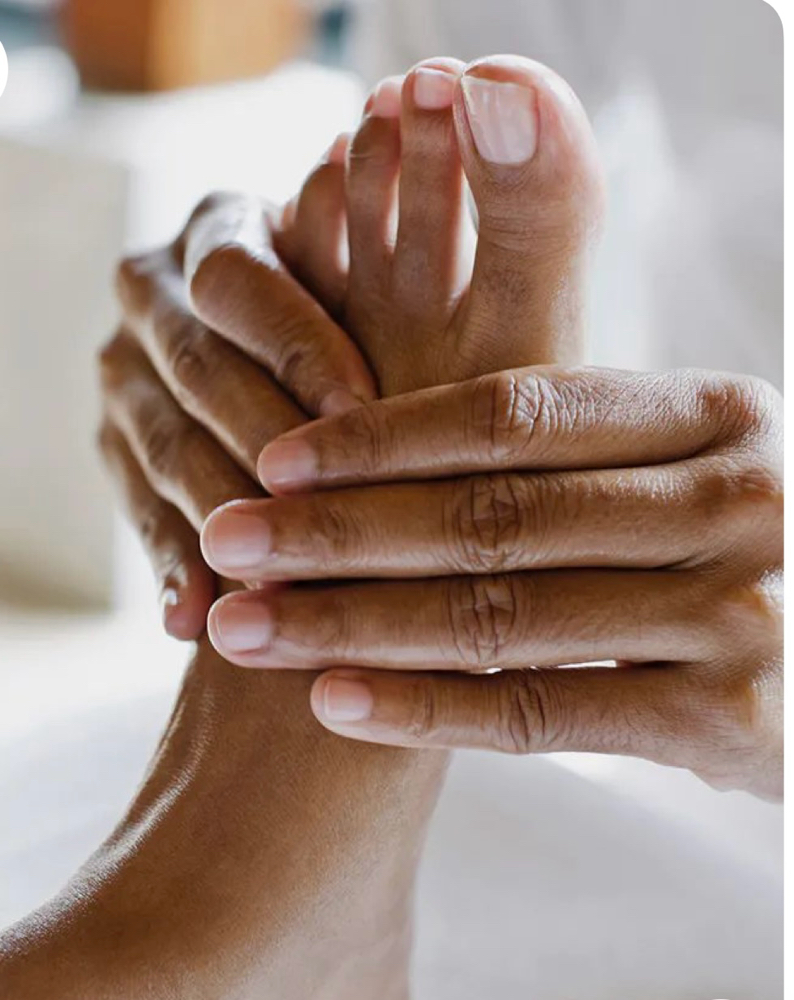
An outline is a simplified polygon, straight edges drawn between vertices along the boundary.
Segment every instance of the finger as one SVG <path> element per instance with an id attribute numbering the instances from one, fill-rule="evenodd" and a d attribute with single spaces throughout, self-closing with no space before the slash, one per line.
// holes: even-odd
<path id="1" fill-rule="evenodd" d="M 304 422 L 305 414 L 260 366 L 197 319 L 192 312 L 184 280 L 170 249 L 127 259 L 120 266 L 117 279 L 118 293 L 124 307 L 127 326 L 145 350 L 152 364 L 172 395 L 193 418 L 204 426 L 249 473 L 254 474 L 256 459 L 263 445 L 279 434 Z"/>
<path id="2" fill-rule="evenodd" d="M 232 577 L 312 580 L 366 577 L 417 577 L 482 574 L 565 567 L 661 568 L 687 561 L 693 563 L 721 552 L 728 531 L 735 546 L 753 535 L 740 529 L 759 499 L 748 490 L 744 500 L 720 483 L 711 459 L 638 469 L 564 473 L 495 473 L 450 480 L 356 488 L 236 503 L 213 512 L 201 532 L 204 556 L 216 571 Z"/>
<path id="3" fill-rule="evenodd" d="M 175 507 L 163 500 L 152 490 L 122 435 L 111 423 L 105 422 L 100 433 L 100 447 L 129 520 L 141 538 L 158 582 L 165 629 L 172 637 L 183 640 L 196 640 L 203 634 L 209 609 L 216 595 L 214 575 L 201 557 L 196 532 Z"/>
<path id="4" fill-rule="evenodd" d="M 396 582 L 362 583 L 286 589 L 271 600 L 256 594 L 233 595 L 214 604 L 207 625 L 214 647 L 235 664 L 251 667 L 371 666 L 387 669 L 456 670 L 519 669 L 524 667 L 608 661 L 655 662 L 672 659 L 671 650 L 682 661 L 704 660 L 714 655 L 717 629 L 692 626 L 715 614 L 695 576 L 683 573 L 581 570 Z"/>
<path id="5" fill-rule="evenodd" d="M 631 667 L 626 669 L 600 668 L 519 671 L 486 676 L 456 676 L 421 673 L 399 674 L 376 671 L 329 671 L 315 681 L 310 701 L 316 718 L 335 733 L 356 739 L 396 746 L 424 748 L 474 748 L 521 754 L 569 751 L 632 755 L 674 766 L 690 766 L 699 749 L 691 734 L 699 733 L 704 743 L 720 738 L 717 727 L 710 724 L 713 696 L 680 668 Z"/>
<path id="6" fill-rule="evenodd" d="M 150 485 L 156 493 L 181 511 L 194 530 L 198 531 L 209 513 L 217 507 L 235 498 L 257 496 L 260 492 L 252 481 L 205 429 L 184 412 L 167 391 L 141 349 L 130 337 L 116 337 L 112 349 L 103 353 L 101 367 L 106 410 L 114 424 L 121 432 Z"/>
<path id="7" fill-rule="evenodd" d="M 191 303 L 200 319 L 265 367 L 286 390 L 312 415 L 337 412 L 342 405 L 352 406 L 376 397 L 374 382 L 361 353 L 350 338 L 337 326 L 314 298 L 291 275 L 275 252 L 267 213 L 260 200 L 229 196 L 218 198 L 192 217 L 185 234 L 185 279 L 189 283 Z"/>
<path id="8" fill-rule="evenodd" d="M 505 469 L 571 469 L 654 464 L 684 459 L 704 450 L 734 429 L 737 413 L 747 412 L 740 399 L 749 390 L 744 381 L 703 372 L 636 373 L 597 369 L 564 369 L 546 367 L 500 372 L 461 384 L 407 394 L 298 429 L 268 446 L 259 458 L 258 474 L 271 493 L 369 482 L 444 477 L 464 473 Z"/>

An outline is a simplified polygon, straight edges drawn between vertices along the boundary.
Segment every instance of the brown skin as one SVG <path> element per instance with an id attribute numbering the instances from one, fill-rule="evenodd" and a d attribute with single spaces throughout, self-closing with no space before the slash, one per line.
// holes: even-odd
<path id="1" fill-rule="evenodd" d="M 373 112 L 354 139 L 351 175 L 333 158 L 311 176 L 300 200 L 285 213 L 283 231 L 249 198 L 205 202 L 176 246 L 123 265 L 119 278 L 125 325 L 101 358 L 106 411 L 101 443 L 134 522 L 142 531 L 167 599 L 166 617 L 173 633 L 195 636 L 217 585 L 199 561 L 196 531 L 210 510 L 233 497 L 262 495 L 252 476 L 260 448 L 320 409 L 333 390 L 332 411 L 356 405 L 339 386 L 362 398 L 373 391 L 358 351 L 282 267 L 273 247 L 357 337 L 385 392 L 404 391 L 442 379 L 465 378 L 502 366 L 571 355 L 578 337 L 581 268 L 599 181 L 589 173 L 593 161 L 558 139 L 554 119 L 547 123 L 547 148 L 532 168 L 510 172 L 515 210 L 508 214 L 518 236 L 537 228 L 536 259 L 544 263 L 541 283 L 501 226 L 503 172 L 485 170 L 460 135 L 483 226 L 482 246 L 491 245 L 504 270 L 511 247 L 516 256 L 513 280 L 497 324 L 486 326 L 487 296 L 479 296 L 477 338 L 449 322 L 449 287 L 436 286 L 446 301 L 410 348 L 401 336 L 414 328 L 414 295 L 430 294 L 426 285 L 383 277 L 391 256 L 363 236 L 384 206 L 381 168 L 395 174 L 394 122 Z M 9 998 L 164 997 L 218 998 L 307 997 L 323 1000 L 396 1000 L 405 996 L 413 880 L 424 833 L 446 765 L 446 754 L 377 747 L 340 739 L 320 726 L 309 711 L 310 675 L 288 671 L 236 671 L 201 639 L 168 730 L 130 814 L 62 894 L 0 940 L 0 992 Z M 443 199 L 455 140 L 449 109 L 429 114 L 413 106 L 411 76 L 404 95 L 403 129 L 424 137 L 428 160 L 422 171 L 402 156 L 419 185 L 402 184 L 403 240 L 395 256 L 416 276 L 409 249 L 423 246 L 406 221 L 420 201 L 453 217 L 461 208 Z M 337 265 L 330 218 L 343 219 L 345 183 L 353 265 L 349 276 Z M 562 103 L 559 117 L 590 151 L 592 142 L 578 108 Z M 507 336 L 500 325 L 512 310 L 525 320 Z M 357 246 L 370 249 L 374 271 L 356 263 Z M 538 209 L 538 187 L 560 210 Z M 534 81 L 538 68 L 521 66 L 517 72 Z M 549 281 L 555 294 L 531 296 Z M 544 238 L 553 252 L 551 267 L 542 252 Z M 486 253 L 480 276 L 495 266 Z M 250 363 L 253 355 L 274 377 Z M 449 283 L 459 280 L 450 262 Z"/>
<path id="2" fill-rule="evenodd" d="M 410 673 L 358 672 L 325 675 L 315 686 L 313 702 L 319 718 L 344 735 L 402 746 L 482 747 L 513 752 L 584 751 L 627 753 L 690 769 L 718 787 L 745 789 L 769 798 L 782 796 L 782 607 L 783 535 L 782 400 L 770 386 L 757 380 L 705 372 L 674 372 L 655 375 L 588 369 L 533 368 L 508 371 L 455 386 L 411 394 L 293 431 L 265 450 L 258 463 L 264 483 L 282 498 L 234 504 L 213 515 L 205 527 L 202 546 L 214 568 L 224 570 L 223 548 L 255 524 L 259 545 L 248 545 L 247 579 L 381 578 L 385 581 L 226 597 L 211 612 L 210 632 L 216 647 L 240 665 L 376 666 Z M 370 717 L 352 725 L 325 718 L 334 676 L 364 684 L 372 703 Z M 272 640 L 255 649 L 234 650 L 234 615 L 240 606 L 270 622 Z M 525 670 L 606 660 L 621 661 L 632 669 Z M 496 668 L 506 671 L 494 677 L 428 676 L 418 670 L 466 671 Z M 284 495 L 312 489 L 333 489 L 326 494 Z"/>

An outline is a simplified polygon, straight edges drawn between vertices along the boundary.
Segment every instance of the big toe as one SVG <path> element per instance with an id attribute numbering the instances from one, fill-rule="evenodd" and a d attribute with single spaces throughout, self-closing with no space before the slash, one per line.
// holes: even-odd
<path id="1" fill-rule="evenodd" d="M 464 73 L 456 100 L 455 119 L 462 159 L 477 208 L 479 224 L 478 246 L 472 283 L 464 314 L 465 320 L 461 351 L 475 355 L 479 367 L 503 368 L 503 354 L 514 366 L 518 352 L 523 364 L 570 363 L 580 360 L 588 250 L 598 233 L 603 205 L 603 180 L 594 137 L 586 113 L 567 83 L 543 65 L 520 57 L 498 56 L 472 63 Z"/>

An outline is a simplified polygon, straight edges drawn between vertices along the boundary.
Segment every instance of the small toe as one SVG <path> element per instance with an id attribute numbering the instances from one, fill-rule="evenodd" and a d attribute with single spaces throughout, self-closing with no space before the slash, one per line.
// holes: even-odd
<path id="1" fill-rule="evenodd" d="M 424 320 L 441 323 L 472 274 L 473 228 L 465 197 L 465 185 L 453 115 L 453 103 L 464 64 L 456 59 L 432 59 L 419 64 L 407 75 L 402 96 L 401 133 L 401 167 L 399 189 L 399 220 L 393 267 L 393 288 L 400 301 Z"/>
<path id="2" fill-rule="evenodd" d="M 387 78 L 380 83 L 367 103 L 364 119 L 351 142 L 347 163 L 346 194 L 350 267 L 348 299 L 354 303 L 366 304 L 373 294 L 384 296 L 389 283 L 396 216 L 396 196 L 400 165 L 400 112 L 403 77 Z"/>
<path id="3" fill-rule="evenodd" d="M 332 316 L 338 314 L 344 302 L 347 282 L 348 260 L 345 189 L 345 164 L 350 137 L 343 133 L 334 142 L 323 159 L 308 177 L 298 197 L 286 206 L 282 220 L 282 239 L 278 249 L 293 273 Z"/>

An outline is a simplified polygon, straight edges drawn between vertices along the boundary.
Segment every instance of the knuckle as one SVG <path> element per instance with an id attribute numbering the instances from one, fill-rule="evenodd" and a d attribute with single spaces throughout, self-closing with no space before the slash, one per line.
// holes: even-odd
<path id="1" fill-rule="evenodd" d="M 190 432 L 185 428 L 175 429 L 171 422 L 155 419 L 142 435 L 142 448 L 146 459 L 146 463 L 152 475 L 159 481 L 170 479 L 177 467 L 180 455 L 184 455 L 188 451 Z"/>
<path id="2" fill-rule="evenodd" d="M 252 265 L 256 264 L 256 259 L 250 250 L 240 242 L 232 239 L 214 246 L 195 263 L 189 282 L 189 294 L 191 303 L 198 314 L 212 318 L 218 315 L 218 303 L 227 301 L 232 287 L 239 286 L 241 273 L 248 277 Z"/>
<path id="3" fill-rule="evenodd" d="M 332 567 L 337 573 L 355 569 L 361 562 L 361 554 L 367 550 L 362 534 L 365 528 L 341 506 L 333 502 L 333 497 L 327 502 L 311 499 L 312 549 L 312 560 L 320 566 Z"/>
<path id="4" fill-rule="evenodd" d="M 719 437 L 724 440 L 756 440 L 770 436 L 779 420 L 782 402 L 779 392 L 765 380 L 752 376 L 732 374 L 717 374 L 701 380 L 698 393 L 701 407 L 709 418 L 720 428 Z"/>
<path id="5" fill-rule="evenodd" d="M 341 460 L 340 464 L 353 469 L 365 479 L 379 475 L 387 466 L 387 456 L 397 452 L 393 429 L 387 420 L 380 419 L 375 411 L 379 408 L 377 403 L 371 406 L 361 407 L 337 418 L 338 433 L 334 435 L 334 452 L 338 448 L 342 450 L 342 454 L 333 456 L 333 461 Z M 320 466 L 329 464 L 329 457 L 324 455 L 321 447 L 319 457 Z"/>
<path id="6" fill-rule="evenodd" d="M 122 327 L 98 351 L 96 361 L 100 387 L 103 393 L 108 396 L 117 392 L 123 386 L 130 359 L 133 353 L 129 336 Z"/>
<path id="7" fill-rule="evenodd" d="M 753 454 L 719 456 L 709 462 L 708 471 L 702 475 L 697 487 L 697 505 L 705 522 L 719 532 L 731 552 L 751 550 L 762 559 L 776 564 L 783 559 L 784 482 L 782 470 L 772 461 L 759 454 Z"/>
<path id="8" fill-rule="evenodd" d="M 272 320 L 271 362 L 276 379 L 287 387 L 293 387 L 306 382 L 305 371 L 315 352 L 315 345 L 308 339 L 305 318 L 291 309 L 283 307 L 275 310 Z"/>
<path id="9" fill-rule="evenodd" d="M 700 730 L 706 749 L 712 749 L 710 782 L 722 788 L 748 787 L 748 779 L 757 783 L 759 766 L 770 765 L 782 755 L 782 741 L 783 723 L 782 714 L 783 692 L 782 668 L 780 662 L 746 670 L 737 676 L 722 678 L 719 683 L 706 689 L 701 698 Z"/>
<path id="10" fill-rule="evenodd" d="M 174 392 L 177 398 L 183 405 L 201 394 L 212 382 L 215 372 L 213 353 L 214 336 L 207 328 L 188 317 L 181 317 L 178 321 L 163 319 L 172 327 L 167 336 L 166 363 L 172 375 Z"/>
<path id="11" fill-rule="evenodd" d="M 408 716 L 405 722 L 405 730 L 409 738 L 421 742 L 431 739 L 439 730 L 439 710 L 432 683 L 423 678 L 415 680 L 408 702 L 410 706 Z"/>
<path id="12" fill-rule="evenodd" d="M 485 443 L 489 459 L 497 465 L 512 465 L 520 462 L 532 452 L 542 453 L 544 442 L 550 442 L 562 432 L 570 430 L 574 414 L 567 399 L 550 380 L 527 371 L 499 373 L 482 378 L 475 383 L 470 421 L 474 438 L 477 444 Z"/>
<path id="13" fill-rule="evenodd" d="M 319 596 L 313 608 L 311 627 L 301 629 L 300 635 L 295 635 L 303 656 L 310 662 L 326 666 L 357 656 L 359 639 L 355 613 L 344 590 L 335 590 Z M 280 622 L 277 615 L 276 620 L 277 639 L 287 631 L 291 637 L 294 632 L 294 624 L 286 621 Z"/>
<path id="14" fill-rule="evenodd" d="M 518 478 L 505 473 L 486 476 L 476 476 L 461 480 L 453 487 L 449 515 L 444 519 L 447 526 L 448 546 L 453 560 L 460 569 L 488 573 L 498 573 L 507 569 L 521 539 L 524 514 Z"/>
<path id="15" fill-rule="evenodd" d="M 508 575 L 464 578 L 451 581 L 448 585 L 448 617 L 453 645 L 462 663 L 477 668 L 486 669 L 498 666 L 511 642 L 519 610 L 518 585 L 514 576 Z"/>
<path id="16" fill-rule="evenodd" d="M 520 755 L 540 752 L 549 745 L 549 687 L 545 682 L 541 671 L 527 670 L 511 675 L 502 686 L 498 716 L 500 720 L 499 747 L 503 752 Z"/>
<path id="17" fill-rule="evenodd" d="M 115 274 L 115 286 L 120 297 L 124 300 L 128 292 L 133 289 L 145 274 L 146 255 L 129 255 L 122 258 L 117 264 Z"/>
<path id="18" fill-rule="evenodd" d="M 782 573 L 778 571 L 770 571 L 757 580 L 728 584 L 717 598 L 717 606 L 708 620 L 712 622 L 714 632 L 722 652 L 729 651 L 732 657 L 739 660 L 746 656 L 760 659 L 777 654 L 782 646 L 783 614 Z"/>

